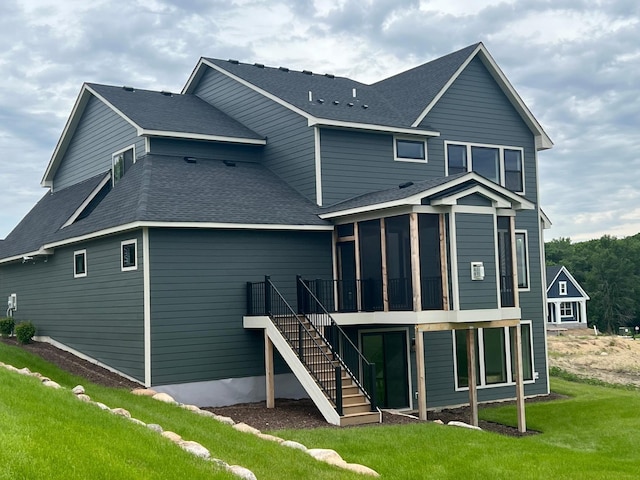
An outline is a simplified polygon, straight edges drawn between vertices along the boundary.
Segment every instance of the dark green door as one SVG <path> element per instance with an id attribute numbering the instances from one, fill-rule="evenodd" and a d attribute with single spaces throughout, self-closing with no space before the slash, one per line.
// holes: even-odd
<path id="1" fill-rule="evenodd" d="M 409 408 L 409 400 L 408 370 L 407 359 L 407 334 L 403 331 L 390 331 L 388 332 L 370 332 L 362 334 L 362 351 L 367 360 L 376 364 L 376 399 L 379 406 L 385 408 Z"/>

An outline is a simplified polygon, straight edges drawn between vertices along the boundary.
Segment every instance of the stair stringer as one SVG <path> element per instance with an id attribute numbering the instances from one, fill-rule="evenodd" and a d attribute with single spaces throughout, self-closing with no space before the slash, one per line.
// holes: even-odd
<path id="1" fill-rule="evenodd" d="M 287 364 L 328 423 L 335 425 L 340 426 L 340 417 L 332 404 L 304 365 L 299 359 L 297 355 L 277 328 L 272 321 L 268 321 L 265 327 L 268 336 L 271 341 Z"/>

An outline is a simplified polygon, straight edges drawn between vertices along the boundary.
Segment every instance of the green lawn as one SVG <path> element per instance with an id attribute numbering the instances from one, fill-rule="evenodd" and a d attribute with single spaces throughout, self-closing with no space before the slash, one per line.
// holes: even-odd
<path id="1" fill-rule="evenodd" d="M 298 441 L 312 448 L 333 448 L 346 460 L 367 465 L 389 479 L 452 478 L 475 479 L 528 478 L 607 479 L 638 478 L 640 470 L 640 392 L 571 382 L 554 378 L 552 389 L 570 398 L 527 405 L 527 427 L 543 432 L 534 436 L 515 438 L 428 423 L 398 426 L 303 430 L 272 432 L 284 438 Z M 37 380 L 0 369 L 0 479 L 171 478 L 230 478 L 227 473 L 218 471 L 209 463 L 191 456 L 151 431 L 79 401 L 68 391 L 55 391 L 41 386 Z M 92 398 L 113 407 L 123 407 L 145 422 L 158 424 L 208 448 L 214 456 L 232 464 L 240 464 L 252 470 L 259 479 L 367 479 L 315 461 L 305 454 L 264 441 L 179 408 L 117 390 L 100 387 L 68 374 L 20 349 L 0 343 L 0 361 L 40 372 L 68 388 L 82 383 Z M 481 409 L 480 418 L 512 424 L 516 422 L 515 407 Z"/>

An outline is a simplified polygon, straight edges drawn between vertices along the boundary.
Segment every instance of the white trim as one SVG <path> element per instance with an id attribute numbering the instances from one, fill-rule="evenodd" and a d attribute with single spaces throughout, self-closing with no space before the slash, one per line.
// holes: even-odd
<path id="1" fill-rule="evenodd" d="M 144 317 L 143 321 L 144 329 L 144 360 L 145 382 L 145 386 L 151 386 L 152 382 L 151 344 L 151 290 L 150 281 L 151 277 L 150 272 L 150 253 L 149 230 L 145 227 L 142 231 L 142 236 L 143 250 L 142 254 L 143 270 L 143 313 Z"/>
<path id="2" fill-rule="evenodd" d="M 484 45 L 480 43 L 477 48 L 473 51 L 465 61 L 456 71 L 440 91 L 421 113 L 412 125 L 416 127 L 420 124 L 464 70 L 475 56 L 479 54 L 480 59 L 506 96 L 535 135 L 536 145 L 536 150 L 541 150 L 548 149 L 553 147 L 553 143 L 544 130 L 523 101 L 490 54 Z"/>
<path id="3" fill-rule="evenodd" d="M 405 332 L 406 346 L 407 376 L 408 399 L 409 403 L 408 407 L 399 407 L 400 410 L 414 410 L 413 398 L 414 400 L 412 379 L 411 358 L 411 351 L 410 332 L 409 327 L 404 327 L 400 328 L 396 327 L 390 327 L 388 328 L 382 328 L 364 329 L 358 330 L 358 347 L 361 353 L 363 349 L 362 344 L 362 338 L 363 334 L 374 333 L 401 332 Z M 416 356 L 418 353 L 416 350 Z"/>
<path id="4" fill-rule="evenodd" d="M 416 163 L 420 163 L 424 164 L 428 163 L 428 158 L 427 143 L 426 139 L 424 139 L 406 136 L 402 136 L 394 135 L 393 139 L 393 143 L 394 161 Z M 420 144 L 421 143 L 423 147 L 423 152 L 424 158 L 399 157 L 397 151 L 397 145 L 398 141 L 402 141 Z"/>
<path id="5" fill-rule="evenodd" d="M 121 271 L 125 272 L 126 271 L 130 271 L 137 270 L 138 266 L 138 259 L 137 261 L 138 254 L 137 243 L 137 239 L 131 239 L 127 240 L 121 241 L 120 252 L 120 263 Z M 131 245 L 132 243 L 134 246 L 134 265 L 126 267 L 124 265 L 124 254 L 123 250 L 126 245 Z"/>
<path id="6" fill-rule="evenodd" d="M 507 150 L 519 151 L 521 156 L 521 172 L 522 190 L 513 192 L 521 195 L 525 195 L 525 181 L 525 153 L 523 147 L 518 147 L 505 145 L 489 144 L 445 140 L 444 145 L 445 167 L 445 176 L 449 176 L 448 166 L 449 168 L 448 149 L 448 145 L 456 145 L 466 147 L 466 167 L 468 172 L 473 172 L 473 161 L 472 148 L 476 147 L 483 148 L 497 149 L 499 153 L 498 177 L 499 176 L 498 182 L 494 182 L 505 188 L 506 188 L 505 167 L 504 169 L 505 162 L 504 151 Z"/>
<path id="7" fill-rule="evenodd" d="M 568 279 L 573 285 L 582 295 L 585 300 L 590 300 L 589 296 L 566 268 L 565 266 L 561 266 L 561 267 L 557 273 L 549 284 L 549 285 L 544 292 L 548 293 L 551 287 L 559 277 L 560 273 L 564 272 Z M 544 270 L 546 275 L 546 268 L 545 270 Z M 556 297 L 550 297 L 553 298 L 558 298 Z"/>
<path id="8" fill-rule="evenodd" d="M 73 252 L 73 266 L 74 278 L 81 278 L 86 277 L 88 272 L 87 251 L 86 249 L 78 250 Z M 76 268 L 76 257 L 82 255 L 84 260 L 84 272 L 80 273 L 77 273 Z"/>
<path id="9" fill-rule="evenodd" d="M 502 197 L 496 194 L 487 188 L 481 185 L 476 185 L 474 187 L 460 191 L 439 199 L 435 199 L 430 202 L 431 205 L 436 206 L 444 205 L 453 206 L 457 206 L 461 208 L 467 207 L 471 208 L 490 209 L 491 212 L 495 212 L 495 209 L 511 209 L 512 203 L 507 201 Z M 473 194 L 478 194 L 486 198 L 492 202 L 492 206 L 490 207 L 483 206 L 463 205 L 458 206 L 458 201 Z"/>
<path id="10" fill-rule="evenodd" d="M 504 308 L 464 310 L 427 310 L 418 312 L 410 311 L 394 311 L 386 312 L 382 311 L 345 313 L 333 313 L 332 316 L 338 325 L 343 326 L 370 325 L 425 325 L 441 323 L 448 323 L 462 326 L 471 323 L 512 320 L 521 318 L 521 309 L 517 307 L 506 307 Z"/>
<path id="11" fill-rule="evenodd" d="M 568 294 L 567 285 L 567 281 L 558 281 L 558 292 L 559 296 L 565 296 Z"/>
<path id="12" fill-rule="evenodd" d="M 146 136 L 145 138 L 144 136 L 145 155 L 146 154 L 150 153 L 151 149 L 150 142 L 150 137 Z"/>
<path id="13" fill-rule="evenodd" d="M 321 144 L 320 131 L 319 127 L 315 126 L 314 129 L 314 149 L 315 171 L 316 204 L 321 207 L 323 203 L 322 180 L 321 155 Z"/>
<path id="14" fill-rule="evenodd" d="M 61 228 L 64 228 L 74 223 L 86 208 L 89 204 L 108 182 L 110 182 L 112 177 L 111 172 L 105 176 L 105 177 L 91 193 L 87 197 L 85 200 L 76 210 L 62 226 Z"/>
<path id="15" fill-rule="evenodd" d="M 141 381 L 116 369 L 93 358 L 83 353 L 55 340 L 48 336 L 35 336 L 34 339 L 39 342 L 47 343 L 52 345 L 59 349 L 63 350 L 91 363 L 117 374 L 131 381 L 142 385 Z"/>
<path id="16" fill-rule="evenodd" d="M 258 145 L 266 145 L 267 141 L 264 139 L 254 139 L 239 137 L 232 137 L 209 134 L 190 133 L 170 131 L 153 130 L 143 129 L 140 128 L 137 132 L 138 135 L 142 137 L 147 137 L 151 136 L 156 137 L 163 137 L 185 139 L 200 140 L 215 141 L 220 142 L 241 144 Z"/>
<path id="17" fill-rule="evenodd" d="M 114 186 L 116 182 L 115 175 L 115 158 L 121 154 L 123 154 L 132 149 L 132 164 L 136 164 L 136 148 L 135 143 L 116 151 L 111 154 L 111 175 L 112 183 Z M 122 175 L 124 177 L 124 171 Z M 124 169 L 124 163 L 123 166 Z"/>
<path id="18" fill-rule="evenodd" d="M 515 229 L 514 236 L 517 236 L 517 234 L 523 234 L 524 236 L 525 261 L 526 277 L 527 287 L 520 287 L 518 284 L 518 291 L 522 292 L 526 292 L 530 291 L 531 287 L 530 270 L 530 253 L 528 237 L 528 231 L 523 229 Z M 518 278 L 520 281 L 521 276 L 518 274 Z M 516 259 L 517 257 L 517 247 L 516 249 Z M 516 248 L 517 246 L 517 240 L 516 242 Z M 517 268 L 517 264 L 515 267 Z"/>
<path id="19" fill-rule="evenodd" d="M 560 317 L 563 318 L 574 318 L 574 310 L 573 305 L 577 302 L 566 301 L 562 301 L 559 306 L 560 312 Z M 565 307 L 565 313 L 567 309 L 566 307 L 566 306 L 570 307 L 568 309 L 571 312 L 568 314 L 564 314 L 562 313 L 563 309 L 563 304 Z"/>
<path id="20" fill-rule="evenodd" d="M 371 131 L 396 134 L 413 135 L 432 137 L 439 137 L 441 132 L 402 127 L 354 122 L 335 120 L 323 119 L 325 118 L 308 117 L 308 126 L 317 126 L 352 129 L 366 131 Z"/>
<path id="21" fill-rule="evenodd" d="M 470 172 L 465 175 L 407 197 L 382 203 L 350 208 L 348 209 L 319 215 L 320 218 L 327 219 L 395 207 L 399 206 L 414 205 L 421 205 L 422 199 L 466 182 L 472 180 L 476 181 L 487 188 L 496 192 L 511 200 L 511 209 L 517 209 L 532 210 L 536 207 L 532 202 L 485 178 L 475 172 Z"/>

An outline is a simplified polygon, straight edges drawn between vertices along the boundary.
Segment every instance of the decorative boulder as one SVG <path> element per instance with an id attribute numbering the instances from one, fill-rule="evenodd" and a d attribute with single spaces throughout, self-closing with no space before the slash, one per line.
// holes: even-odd
<path id="1" fill-rule="evenodd" d="M 153 394 L 152 398 L 159 401 L 170 404 L 177 404 L 177 402 L 169 395 L 165 393 L 158 393 L 154 395 Z"/>
<path id="2" fill-rule="evenodd" d="M 139 396 L 147 396 L 152 397 L 158 393 L 155 390 L 143 388 L 139 388 L 131 391 L 132 394 Z"/>
<path id="3" fill-rule="evenodd" d="M 181 441 L 177 443 L 181 448 L 188 452 L 201 458 L 208 459 L 211 457 L 210 452 L 203 446 L 197 442 L 193 441 Z"/>
<path id="4" fill-rule="evenodd" d="M 228 467 L 228 471 L 243 480 L 257 480 L 257 478 L 253 472 L 246 468 L 237 465 L 233 465 Z"/>
<path id="5" fill-rule="evenodd" d="M 76 394 L 77 395 L 83 394 L 85 393 L 85 389 L 82 385 L 78 385 L 72 389 L 72 393 Z"/>

